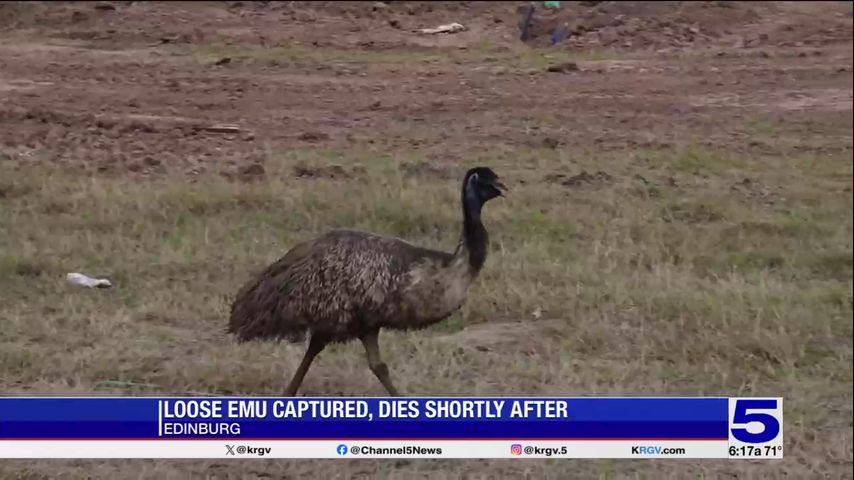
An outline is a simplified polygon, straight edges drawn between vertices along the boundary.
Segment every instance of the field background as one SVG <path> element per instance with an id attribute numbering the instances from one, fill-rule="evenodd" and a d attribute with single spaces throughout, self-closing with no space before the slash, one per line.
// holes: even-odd
<path id="1" fill-rule="evenodd" d="M 229 297 L 254 273 L 298 242 L 335 226 L 369 229 L 452 250 L 460 233 L 459 182 L 467 167 L 487 164 L 499 173 L 512 191 L 484 209 L 492 246 L 482 275 L 460 313 L 425 332 L 382 334 L 380 343 L 394 380 L 405 394 L 429 396 L 525 396 L 700 395 L 785 397 L 785 460 L 773 462 L 684 461 L 3 461 L 0 477 L 21 479 L 62 478 L 852 478 L 852 3 L 564 2 L 560 13 L 538 12 L 534 38 L 526 45 L 518 40 L 519 3 L 423 2 L 0 3 L 0 395 L 159 395 L 186 394 L 277 395 L 300 359 L 304 347 L 257 343 L 238 345 L 224 333 Z M 383 396 L 357 343 L 330 348 L 318 358 L 303 384 L 302 395 Z M 109 277 L 117 287 L 107 290 L 77 289 L 64 281 L 71 271 Z M 443 36 L 418 35 L 412 29 L 461 22 L 469 31 Z M 548 47 L 549 27 L 565 21 L 576 34 L 558 47 Z M 239 132 L 218 131 L 217 124 L 236 125 Z M 578 69 L 547 70 L 572 61 Z"/>

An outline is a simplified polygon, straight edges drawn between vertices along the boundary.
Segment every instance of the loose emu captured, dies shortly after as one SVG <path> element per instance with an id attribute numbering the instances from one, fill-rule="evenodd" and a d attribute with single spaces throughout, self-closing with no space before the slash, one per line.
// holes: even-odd
<path id="1" fill-rule="evenodd" d="M 460 241 L 454 254 L 417 247 L 401 239 L 353 230 L 334 230 L 318 238 L 297 245 L 240 290 L 232 306 L 228 331 L 243 341 L 255 339 L 285 339 L 292 342 L 302 342 L 308 333 L 310 340 L 305 355 L 284 392 L 284 396 L 294 396 L 315 357 L 331 342 L 344 342 L 358 337 L 364 345 L 369 367 L 392 397 L 400 395 L 390 379 L 388 368 L 381 358 L 378 343 L 379 329 L 419 329 L 441 321 L 460 308 L 465 301 L 468 289 L 479 273 L 486 259 L 488 235 L 481 221 L 481 209 L 486 202 L 501 195 L 505 188 L 491 168 L 479 167 L 468 171 L 463 179 L 462 192 L 463 227 Z"/>

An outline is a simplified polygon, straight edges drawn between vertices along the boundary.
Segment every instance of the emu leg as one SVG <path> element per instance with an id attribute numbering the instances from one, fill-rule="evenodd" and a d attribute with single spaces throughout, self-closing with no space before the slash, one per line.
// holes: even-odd
<path id="1" fill-rule="evenodd" d="M 292 379 L 283 392 L 283 396 L 291 397 L 295 396 L 313 360 L 325 347 L 327 343 L 326 339 L 321 337 L 312 335 L 310 341 L 308 348 L 303 358 Z"/>
<path id="2" fill-rule="evenodd" d="M 392 383 L 389 374 L 387 366 L 381 359 L 378 344 L 378 330 L 361 335 L 360 338 L 365 348 L 368 363 L 371 370 L 380 381 L 391 396 L 401 396 Z"/>

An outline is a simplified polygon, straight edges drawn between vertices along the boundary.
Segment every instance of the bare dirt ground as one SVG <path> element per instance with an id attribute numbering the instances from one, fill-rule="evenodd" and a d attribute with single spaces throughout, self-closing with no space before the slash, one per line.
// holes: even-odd
<path id="1" fill-rule="evenodd" d="M 487 206 L 486 221 L 493 244 L 483 275 L 462 312 L 427 332 L 385 333 L 380 342 L 396 383 L 409 395 L 723 395 L 785 396 L 786 459 L 775 462 L 679 461 L 6 461 L 0 475 L 17 478 L 852 478 L 852 8 L 850 2 L 564 2 L 560 12 L 538 12 L 529 43 L 518 41 L 521 3 L 461 2 L 170 2 L 1 2 L 0 13 L 0 393 L 7 395 L 148 395 L 188 393 L 276 395 L 301 356 L 301 347 L 259 343 L 239 346 L 224 334 L 227 300 L 251 274 L 283 253 L 295 242 L 332 227 L 362 228 L 397 235 L 428 246 L 452 250 L 459 232 L 458 181 L 470 165 L 490 165 L 512 186 L 509 198 Z M 304 395 L 383 395 L 355 344 L 324 351 L 305 379 Z M 112 290 L 78 290 L 63 283 L 70 270 L 108 276 L 117 284 Z M 459 21 L 468 31 L 428 37 L 412 30 Z M 551 27 L 565 23 L 573 35 L 555 47 L 548 46 Z M 131 383 L 124 390 L 103 384 L 110 379 Z"/>

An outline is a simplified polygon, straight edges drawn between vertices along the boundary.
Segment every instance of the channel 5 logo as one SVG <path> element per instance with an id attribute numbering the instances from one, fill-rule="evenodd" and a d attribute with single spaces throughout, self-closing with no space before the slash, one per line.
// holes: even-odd
<path id="1" fill-rule="evenodd" d="M 512 444 L 510 450 L 512 455 L 521 455 L 523 450 L 522 449 L 522 445 L 520 444 Z"/>
<path id="2" fill-rule="evenodd" d="M 782 427 L 783 423 L 782 398 L 729 398 L 729 443 L 759 444 L 782 441 Z"/>

